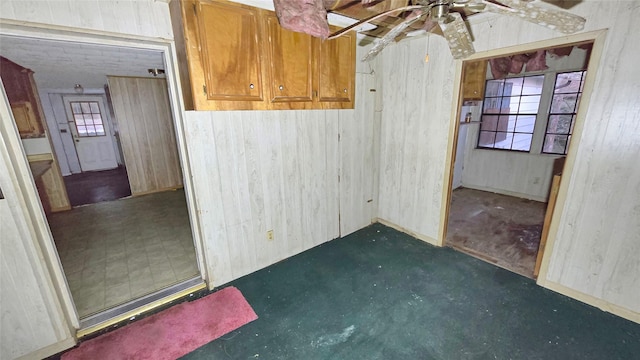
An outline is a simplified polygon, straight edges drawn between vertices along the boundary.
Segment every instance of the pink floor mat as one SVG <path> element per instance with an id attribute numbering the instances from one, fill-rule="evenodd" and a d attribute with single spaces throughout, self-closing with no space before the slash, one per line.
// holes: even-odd
<path id="1" fill-rule="evenodd" d="M 238 289 L 234 287 L 227 287 L 203 298 L 190 302 L 185 302 L 126 326 L 82 343 L 78 347 L 62 355 L 62 360 L 91 359 L 111 359 L 115 360 L 134 359 L 147 359 L 151 360 L 176 359 L 221 336 L 257 319 L 257 316 Z"/>

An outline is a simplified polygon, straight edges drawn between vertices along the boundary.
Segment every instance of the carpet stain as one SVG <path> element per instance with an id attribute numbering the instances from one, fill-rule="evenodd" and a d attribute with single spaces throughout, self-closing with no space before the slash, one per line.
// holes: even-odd
<path id="1" fill-rule="evenodd" d="M 312 341 L 311 346 L 315 348 L 321 347 L 330 346 L 346 342 L 351 336 L 355 332 L 355 327 L 356 326 L 352 325 L 344 329 L 341 333 L 339 333 L 322 336 L 316 341 Z"/>

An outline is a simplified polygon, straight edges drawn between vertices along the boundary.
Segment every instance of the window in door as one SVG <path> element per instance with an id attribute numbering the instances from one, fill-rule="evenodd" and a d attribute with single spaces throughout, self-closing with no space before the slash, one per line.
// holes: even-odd
<path id="1" fill-rule="evenodd" d="M 549 113 L 548 119 L 542 151 L 543 153 L 552 154 L 566 155 L 571 138 L 578 108 L 583 89 L 586 71 L 558 73 L 555 80 L 555 85 Z"/>
<path id="2" fill-rule="evenodd" d="M 70 102 L 71 108 L 73 114 L 75 127 L 77 131 L 78 137 L 86 137 L 105 136 L 106 134 L 103 121 L 98 103 L 95 101 L 78 101 L 76 102 Z"/>
<path id="3" fill-rule="evenodd" d="M 488 80 L 485 89 L 485 96 L 477 148 L 499 149 L 527 152 L 531 149 L 534 128 L 543 89 L 544 75 L 517 77 L 496 80 Z"/>

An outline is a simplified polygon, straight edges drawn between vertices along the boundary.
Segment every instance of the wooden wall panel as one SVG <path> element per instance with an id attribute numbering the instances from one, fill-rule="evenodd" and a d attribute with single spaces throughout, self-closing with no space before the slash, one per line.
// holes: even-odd
<path id="1" fill-rule="evenodd" d="M 124 157 L 131 188 L 133 194 L 138 195 L 182 187 L 182 174 L 178 157 L 174 128 L 165 80 L 161 79 L 133 78 L 129 77 L 108 77 L 114 111 L 119 127 Z"/>
<path id="2" fill-rule="evenodd" d="M 375 80 L 373 75 L 367 74 L 359 74 L 356 81 L 356 88 L 360 89 L 355 107 L 355 114 L 349 114 L 345 116 L 340 116 L 340 208 L 340 233 L 342 237 L 371 224 L 375 217 L 374 208 L 376 199 L 374 190 L 375 180 L 374 170 L 376 166 L 374 156 L 374 133 L 376 124 L 374 118 L 375 90 Z"/>
<path id="3" fill-rule="evenodd" d="M 401 42 L 382 53 L 382 59 L 384 71 L 381 75 L 383 91 L 382 104 L 382 117 L 380 145 L 380 177 L 378 217 L 390 223 L 435 241 L 438 235 L 444 167 L 450 117 L 452 89 L 448 84 L 453 83 L 454 69 L 451 61 L 446 59 L 424 63 L 424 54 L 447 54 L 449 50 L 444 42 L 434 36 L 422 41 L 411 41 Z"/>
<path id="4" fill-rule="evenodd" d="M 589 103 L 579 148 L 573 156 L 573 174 L 568 180 L 566 173 L 560 190 L 567 193 L 563 208 L 558 209 L 557 232 L 552 231 L 547 257 L 548 273 L 542 272 L 540 283 L 604 307 L 611 305 L 628 311 L 626 317 L 640 321 L 640 252 L 638 248 L 640 241 L 640 177 L 636 163 L 640 153 L 637 91 L 640 75 L 634 60 L 639 54 L 629 40 L 629 34 L 640 34 L 640 24 L 633 20 L 640 15 L 640 10 L 627 1 L 581 2 L 570 10 L 587 18 L 586 31 L 608 28 L 603 56 L 599 65 L 593 94 Z M 382 53 L 384 64 L 383 80 L 384 92 L 381 147 L 380 217 L 424 236 L 435 237 L 440 224 L 443 168 L 447 150 L 446 142 L 451 124 L 450 113 L 453 106 L 453 62 L 443 39 L 431 36 L 424 39 L 411 40 L 391 46 Z M 560 37 L 558 33 L 533 24 L 504 17 L 497 17 L 488 22 L 471 22 L 476 39 L 473 46 L 480 52 Z M 417 136 L 408 129 L 429 129 Z M 425 52 L 431 56 L 429 63 L 423 63 Z M 421 175 L 418 167 L 429 170 Z M 414 177 L 420 180 L 410 186 Z"/>
<path id="5" fill-rule="evenodd" d="M 168 6 L 164 1 L 147 0 L 125 1 L 119 2 L 93 0 L 89 1 L 65 0 L 48 1 L 36 0 L 2 0 L 0 4 L 0 15 L 5 19 L 42 23 L 66 27 L 72 27 L 85 29 L 151 37 L 173 39 Z"/>

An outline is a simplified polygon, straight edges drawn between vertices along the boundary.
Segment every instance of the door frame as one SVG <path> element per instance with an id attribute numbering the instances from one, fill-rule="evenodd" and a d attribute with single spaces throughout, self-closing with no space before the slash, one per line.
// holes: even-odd
<path id="1" fill-rule="evenodd" d="M 204 252 L 204 238 L 196 207 L 196 197 L 186 143 L 185 126 L 185 110 L 178 72 L 177 54 L 173 40 L 131 35 L 119 35 L 102 31 L 86 31 L 64 29 L 58 26 L 37 24 L 26 24 L 20 21 L 1 19 L 0 24 L 0 34 L 28 38 L 114 46 L 147 50 L 161 51 L 165 65 L 165 72 L 174 127 L 182 173 L 188 211 L 192 230 L 192 234 L 200 276 L 210 288 L 213 277 Z M 24 198 L 29 222 L 33 225 L 36 236 L 34 246 L 42 250 L 42 261 L 51 276 L 51 290 L 57 297 L 70 330 L 75 336 L 81 324 L 72 297 L 36 187 L 19 135 L 11 117 L 2 116 L 0 130 L 7 129 L 7 131 L 1 134 L 8 143 L 10 166 L 20 180 L 17 184 L 17 189 Z M 4 113 L 6 109 L 11 114 L 4 87 L 0 85 L 0 109 Z"/>
<path id="2" fill-rule="evenodd" d="M 463 101 L 461 94 L 462 86 L 462 71 L 464 62 L 510 55 L 510 54 L 521 53 L 543 48 L 557 47 L 568 44 L 589 42 L 593 43 L 588 65 L 580 106 L 577 114 L 572 138 L 567 154 L 556 202 L 552 209 L 547 210 L 552 212 L 545 250 L 542 256 L 540 271 L 536 281 L 538 285 L 545 287 L 553 286 L 547 279 L 547 275 L 552 252 L 562 218 L 570 184 L 576 175 L 573 170 L 584 126 L 586 116 L 596 80 L 607 32 L 606 29 L 572 35 L 477 53 L 462 61 L 456 61 L 456 74 L 454 86 L 454 98 L 452 103 L 450 132 L 448 141 L 442 197 L 440 226 L 438 234 L 437 245 L 441 247 L 445 244 L 450 207 L 456 148 L 458 140 L 460 111 Z M 576 298 L 576 294 L 555 290 L 565 295 Z"/>
<path id="3" fill-rule="evenodd" d="M 65 113 L 67 117 L 67 126 L 71 134 L 76 155 L 80 164 L 81 172 L 92 171 L 95 170 L 84 170 L 82 166 L 82 161 L 78 149 L 78 144 L 77 131 L 75 121 L 70 121 L 71 117 L 69 104 L 73 101 L 80 99 L 88 101 L 92 101 L 97 100 L 101 113 L 105 130 L 105 134 L 109 141 L 113 152 L 113 156 L 116 166 L 110 169 L 113 169 L 118 167 L 118 161 L 116 140 L 114 136 L 113 137 L 114 131 L 113 125 L 109 118 L 107 106 L 102 95 L 81 94 L 83 95 L 75 94 L 62 94 L 62 101 L 65 108 Z M 62 144 L 64 148 L 64 143 L 62 143 Z M 102 169 L 105 170 L 110 170 L 108 169 Z"/>

